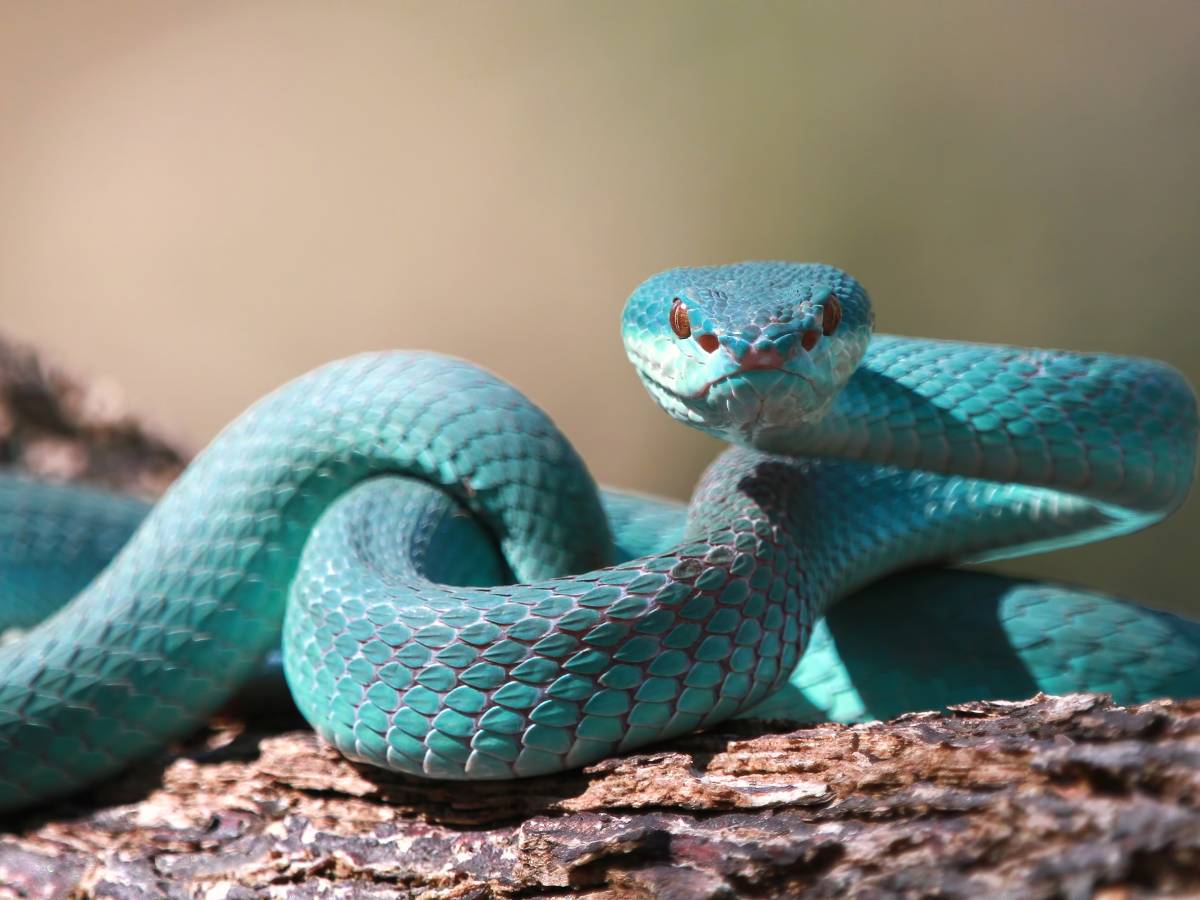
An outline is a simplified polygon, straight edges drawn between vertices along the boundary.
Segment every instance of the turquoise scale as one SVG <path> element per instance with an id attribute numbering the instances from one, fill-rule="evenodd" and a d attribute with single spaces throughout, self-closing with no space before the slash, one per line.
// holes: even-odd
<path id="1" fill-rule="evenodd" d="M 449 779 L 526 777 L 578 766 L 739 715 L 798 721 L 860 721 L 982 698 L 1016 698 L 1042 691 L 1104 690 L 1120 702 L 1200 694 L 1200 625 L 1096 593 L 969 572 L 915 567 L 1036 552 L 1125 533 L 1157 521 L 1181 503 L 1195 471 L 1197 400 L 1177 372 L 1149 360 L 872 335 L 867 295 L 849 275 L 824 265 L 752 263 L 665 272 L 643 283 L 627 302 L 621 326 L 627 353 L 650 393 L 672 417 L 737 444 L 707 470 L 689 506 L 596 489 L 582 462 L 542 412 L 498 379 L 458 360 L 418 353 L 369 354 L 324 366 L 260 401 L 212 442 L 154 509 L 96 492 L 0 479 L 0 582 L 11 640 L 0 647 L 0 810 L 25 806 L 87 786 L 197 726 L 246 682 L 263 679 L 263 658 L 280 651 L 296 704 L 318 732 L 351 758 L 418 776 Z"/>

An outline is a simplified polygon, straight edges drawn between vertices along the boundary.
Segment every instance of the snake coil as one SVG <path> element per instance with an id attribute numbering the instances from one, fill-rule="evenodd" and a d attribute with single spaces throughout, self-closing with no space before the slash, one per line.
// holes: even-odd
<path id="1" fill-rule="evenodd" d="M 585 466 L 547 417 L 503 381 L 464 362 L 421 352 L 368 354 L 329 364 L 273 392 L 224 429 L 152 510 L 81 491 L 67 493 L 10 479 L 0 485 L 11 546 L 32 547 L 31 522 L 50 509 L 75 527 L 44 529 L 58 569 L 79 565 L 86 588 L 20 639 L 0 647 L 0 809 L 22 807 L 93 783 L 202 723 L 245 682 L 282 638 L 284 669 L 298 706 L 317 730 L 351 758 L 430 778 L 508 778 L 554 772 L 750 712 L 781 717 L 857 719 L 1005 692 L 1108 689 L 1121 701 L 1200 692 L 1200 631 L 1196 624 L 1088 592 L 945 571 L 878 580 L 899 569 L 1040 551 L 1126 532 L 1155 522 L 1182 502 L 1196 466 L 1197 400 L 1178 372 L 1150 360 L 873 335 L 871 305 L 857 281 L 833 267 L 785 262 L 664 271 L 629 297 L 621 324 L 627 353 L 651 394 L 672 417 L 737 443 L 706 471 L 686 512 L 673 502 L 597 490 Z M 63 604 L 62 591 L 11 577 L 5 590 Z"/>

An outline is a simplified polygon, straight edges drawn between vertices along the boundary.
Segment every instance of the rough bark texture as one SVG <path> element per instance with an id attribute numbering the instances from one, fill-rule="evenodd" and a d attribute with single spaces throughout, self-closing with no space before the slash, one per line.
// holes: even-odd
<path id="1" fill-rule="evenodd" d="M 85 481 L 150 498 L 162 492 L 183 468 L 188 455 L 174 442 L 128 413 L 119 388 L 112 383 L 79 380 L 55 364 L 44 363 L 32 349 L 0 336 L 0 466 L 20 470 L 40 479 L 56 481 Z"/>
<path id="2" fill-rule="evenodd" d="M 322 744 L 284 709 L 270 722 L 259 713 L 231 711 L 193 738 L 87 795 L 0 822 L 0 896 L 240 898 L 262 896 L 483 898 L 561 896 L 690 898 L 812 896 L 1073 897 L 1187 896 L 1200 894 L 1200 700 L 1115 708 L 1101 696 L 1078 695 L 1013 703 L 979 703 L 872 725 L 773 729 L 769 723 L 740 723 L 577 772 L 514 783 L 455 784 L 422 782 L 353 765 Z M 92 392 L 22 351 L 0 343 L 0 459 L 45 476 L 86 479 L 145 493 L 160 489 L 177 472 L 185 456 L 120 412 L 118 404 L 89 402 Z"/>

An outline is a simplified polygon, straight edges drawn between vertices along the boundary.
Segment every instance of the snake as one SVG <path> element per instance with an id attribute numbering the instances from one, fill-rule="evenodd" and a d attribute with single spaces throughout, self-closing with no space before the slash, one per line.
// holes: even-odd
<path id="1" fill-rule="evenodd" d="M 0 810 L 18 810 L 84 790 L 196 730 L 277 656 L 296 706 L 320 736 L 354 761 L 425 779 L 515 779 L 577 768 L 741 715 L 788 722 L 863 721 L 980 698 L 1100 690 L 1123 702 L 1200 694 L 1200 624 L 1097 592 L 948 567 L 1038 552 L 1127 533 L 1156 523 L 1183 502 L 1196 469 L 1197 399 L 1181 373 L 1156 360 L 877 334 L 867 291 L 846 271 L 819 263 L 751 262 L 662 271 L 633 290 L 620 317 L 625 352 L 650 395 L 670 417 L 730 443 L 702 476 L 689 503 L 598 487 L 581 458 L 546 414 L 501 378 L 458 358 L 417 351 L 369 352 L 324 365 L 263 397 L 213 439 L 153 506 L 93 489 L 0 477 L 0 592 L 9 639 L 0 646 Z M 644 441 L 612 421 L 616 438 Z"/>

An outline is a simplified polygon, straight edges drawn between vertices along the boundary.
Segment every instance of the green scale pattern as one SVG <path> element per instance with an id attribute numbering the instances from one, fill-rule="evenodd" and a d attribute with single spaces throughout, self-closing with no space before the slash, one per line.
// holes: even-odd
<path id="1" fill-rule="evenodd" d="M 643 283 L 626 303 L 622 335 L 638 373 L 668 414 L 737 443 L 706 471 L 686 513 L 668 502 L 598 491 L 584 465 L 546 416 L 501 380 L 461 361 L 420 353 L 369 354 L 321 367 L 260 401 L 221 434 L 146 517 L 133 505 L 110 514 L 98 494 L 79 500 L 78 519 L 116 522 L 77 555 L 74 578 L 46 588 L 30 608 L 58 606 L 133 532 L 121 552 L 69 603 L 0 651 L 0 808 L 16 808 L 90 784 L 200 724 L 259 669 L 282 635 L 283 666 L 298 707 L 321 734 L 353 759 L 436 778 L 513 778 L 573 767 L 740 714 L 855 720 L 980 696 L 1022 696 L 1038 689 L 1111 689 L 1122 700 L 1200 692 L 1200 640 L 1196 624 L 1091 593 L 946 572 L 878 579 L 900 568 L 1045 550 L 1145 527 L 1181 503 L 1195 470 L 1197 401 L 1179 374 L 1155 361 L 871 335 L 870 301 L 852 277 L 824 265 L 756 263 L 665 272 Z M 27 574 L 0 583 L 23 602 L 37 592 L 36 558 L 58 529 L 30 529 L 31 515 L 0 517 L 17 541 Z M 687 305 L 695 334 L 673 334 L 668 313 L 676 298 Z M 812 341 L 838 302 L 841 325 Z M 17 502 L 33 486 L 13 481 L 2 488 Z"/>
<path id="2" fill-rule="evenodd" d="M 385 478 L 359 486 L 320 521 L 305 551 L 284 630 L 284 667 L 303 714 L 349 757 L 402 771 L 439 778 L 507 778 L 539 774 L 588 763 L 651 741 L 705 727 L 759 701 L 794 668 L 814 614 L 802 600 L 801 549 L 790 537 L 788 482 L 760 476 L 757 495 L 722 510 L 723 529 L 670 551 L 579 576 L 511 587 L 448 589 L 403 570 L 407 542 L 386 523 L 410 487 Z"/>

